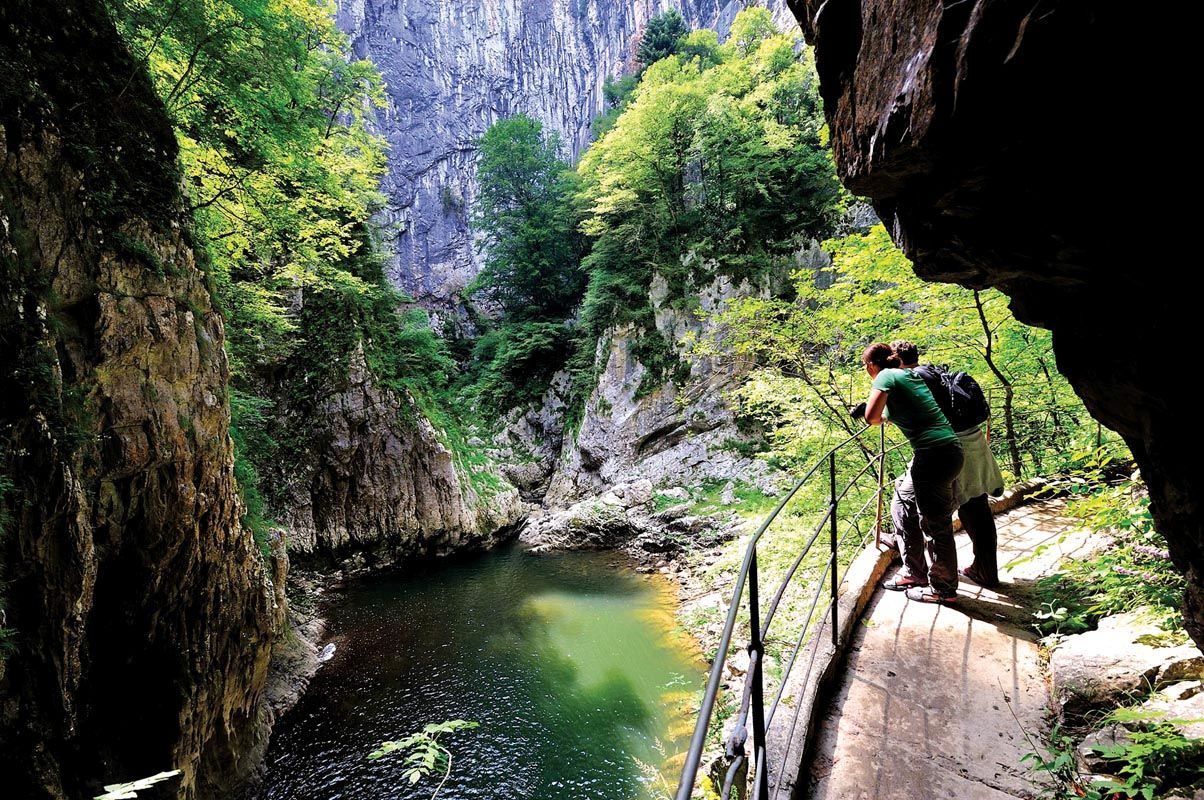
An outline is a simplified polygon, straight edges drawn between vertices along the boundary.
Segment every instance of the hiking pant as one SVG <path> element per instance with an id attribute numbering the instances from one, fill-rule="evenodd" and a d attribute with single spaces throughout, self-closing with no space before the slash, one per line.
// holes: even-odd
<path id="1" fill-rule="evenodd" d="M 986 493 L 968 500 L 957 509 L 958 516 L 972 543 L 974 558 L 972 566 L 977 576 L 987 583 L 998 583 L 997 546 L 997 530 Z"/>
<path id="2" fill-rule="evenodd" d="M 963 454 L 960 444 L 949 444 L 942 446 L 917 450 L 907 472 L 897 481 L 891 507 L 898 545 L 903 559 L 906 575 L 921 580 L 925 579 L 937 594 L 949 595 L 956 592 L 958 581 L 956 553 L 951 516 L 956 506 L 954 483 L 962 468 Z M 925 559 L 924 544 L 927 544 L 928 564 Z"/>

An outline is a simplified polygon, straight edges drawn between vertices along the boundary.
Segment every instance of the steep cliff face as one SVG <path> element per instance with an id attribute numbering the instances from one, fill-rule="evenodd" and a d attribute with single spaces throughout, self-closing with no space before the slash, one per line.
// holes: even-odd
<path id="1" fill-rule="evenodd" d="M 389 228 L 390 274 L 395 283 L 431 309 L 459 310 L 459 292 L 480 269 L 469 225 L 469 213 L 475 198 L 475 142 L 496 120 L 521 111 L 559 132 L 574 161 L 590 141 L 590 122 L 603 110 L 603 83 L 608 75 L 618 76 L 633 67 L 634 51 L 647 19 L 667 9 L 679 8 L 690 25 L 725 30 L 745 3 L 734 0 L 493 0 L 471 3 L 433 3 L 422 0 L 339 0 L 339 25 L 350 36 L 356 55 L 371 58 L 380 68 L 387 84 L 388 106 L 377 115 L 379 127 L 390 143 L 388 175 L 384 185 L 390 201 L 384 215 Z M 767 3 L 784 24 L 789 16 L 781 0 Z"/>
<path id="2" fill-rule="evenodd" d="M 65 0 L 56 3 L 10 2 L 0 8 L 0 126 L 0 266 L 5 292 L 0 301 L 0 339 L 3 349 L 0 473 L 8 484 L 0 503 L 9 520 L 0 537 L 4 614 L 14 644 L 0 668 L 0 769 L 7 795 L 25 798 L 91 797 L 105 781 L 136 778 L 174 767 L 184 771 L 179 797 L 213 797 L 252 764 L 263 742 L 259 719 L 271 640 L 283 613 L 283 600 L 240 517 L 242 510 L 233 475 L 222 324 L 194 257 L 179 199 L 175 138 L 140 64 L 129 56 L 97 2 Z"/>
<path id="3" fill-rule="evenodd" d="M 739 454 L 738 445 L 748 439 L 737 428 L 735 416 L 725 395 L 742 381 L 746 369 L 725 360 L 695 352 L 695 343 L 712 340 L 718 331 L 688 307 L 695 304 L 670 304 L 664 280 L 656 278 L 653 282 L 650 295 L 655 307 L 658 332 L 672 342 L 688 373 L 656 387 L 643 386 L 647 369 L 635 355 L 637 333 L 627 329 L 614 331 L 598 357 L 605 360 L 597 384 L 586 404 L 583 420 L 576 437 L 567 437 L 546 497 L 550 505 L 567 505 L 582 497 L 600 494 L 611 487 L 646 479 L 656 486 L 691 486 L 709 480 L 758 482 L 772 491 L 772 479 L 763 462 Z M 695 294 L 697 309 L 705 314 L 719 310 L 729 299 L 755 293 L 747 283 L 736 286 L 723 276 Z"/>
<path id="4" fill-rule="evenodd" d="M 1158 168 L 1118 168 L 1116 142 L 1102 135 L 1121 87 L 1154 85 L 1174 71 L 1152 45 L 1174 53 L 1171 43 L 1136 35 L 1143 24 L 1163 17 L 1126 15 L 1124 7 L 1053 0 L 1039 4 L 984 1 L 954 4 L 925 0 L 789 0 L 815 52 L 836 158 L 848 188 L 869 198 L 922 277 L 1003 290 L 1020 320 L 1052 329 L 1059 366 L 1095 416 L 1127 438 L 1150 488 L 1155 519 L 1189 582 L 1185 603 L 1190 633 L 1204 645 L 1204 476 L 1183 413 L 1179 377 L 1186 371 L 1184 343 L 1196 341 L 1188 305 L 1198 297 L 1202 282 L 1177 270 L 1177 260 L 1157 250 L 1135 257 L 1114 245 L 1118 230 L 1158 230 L 1148 198 L 1163 195 Z"/>
<path id="5" fill-rule="evenodd" d="M 395 556 L 437 554 L 489 545 L 522 515 L 517 491 L 494 479 L 497 488 L 484 496 L 458 471 L 452 453 L 411 400 L 376 385 L 360 348 L 351 354 L 346 383 L 336 392 L 317 401 L 309 423 L 314 429 L 310 460 L 288 465 L 286 500 L 281 505 L 281 521 L 288 529 L 288 548 L 295 553 L 334 555 L 356 550 L 373 550 Z"/>

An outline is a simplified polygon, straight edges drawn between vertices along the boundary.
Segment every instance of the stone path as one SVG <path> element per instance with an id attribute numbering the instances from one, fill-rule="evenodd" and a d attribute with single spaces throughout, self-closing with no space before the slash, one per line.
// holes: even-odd
<path id="1" fill-rule="evenodd" d="M 1023 506 L 998 518 L 1000 567 L 1019 556 L 1036 554 L 1033 558 L 1001 574 L 1002 586 L 993 592 L 963 581 L 960 602 L 955 608 L 911 602 L 901 593 L 878 590 L 866 611 L 850 651 L 842 683 L 821 722 L 807 796 L 827 800 L 885 800 L 919 798 L 938 800 L 1001 800 L 1036 797 L 1040 789 L 1020 758 L 1032 749 L 1021 728 L 1036 740 L 1046 724 L 1048 688 L 1034 633 L 1027 623 L 1036 604 L 1032 594 L 1032 581 L 1053 569 L 1063 555 L 1082 557 L 1102 544 L 1099 537 L 1086 533 L 1061 514 L 1060 502 L 1049 501 Z M 968 538 L 959 534 L 959 564 L 968 564 L 971 558 Z"/>

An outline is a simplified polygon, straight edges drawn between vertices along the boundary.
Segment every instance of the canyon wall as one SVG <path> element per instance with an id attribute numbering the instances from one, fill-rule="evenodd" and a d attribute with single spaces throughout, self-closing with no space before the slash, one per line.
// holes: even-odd
<path id="1" fill-rule="evenodd" d="M 493 474 L 493 466 L 457 463 L 447 435 L 441 435 L 410 398 L 377 385 L 365 361 L 362 345 L 351 354 L 345 382 L 333 392 L 313 399 L 309 411 L 297 418 L 287 416 L 283 424 L 308 427 L 311 445 L 295 462 L 282 465 L 279 519 L 287 531 L 288 550 L 296 555 L 340 556 L 355 551 L 370 551 L 379 556 L 398 557 L 441 554 L 489 546 L 520 520 L 523 512 L 517 491 Z"/>
<path id="2" fill-rule="evenodd" d="M 269 563 L 240 521 L 242 506 L 233 473 L 223 324 L 194 253 L 180 199 L 175 137 L 141 64 L 130 57 L 99 3 L 92 0 L 16 1 L 0 6 L 0 215 L 0 345 L 3 357 L 0 421 L 0 549 L 3 646 L 0 659 L 0 771 L 6 796 L 29 798 L 92 798 L 104 784 L 176 768 L 184 773 L 174 794 L 182 798 L 219 796 L 259 758 L 265 734 L 260 722 L 270 645 L 283 619 L 282 570 Z"/>
<path id="3" fill-rule="evenodd" d="M 391 257 L 389 272 L 394 283 L 453 326 L 464 316 L 459 292 L 481 269 L 469 223 L 475 196 L 475 141 L 498 119 L 525 112 L 562 136 L 566 156 L 575 161 L 591 140 L 591 123 L 604 109 L 603 85 L 608 75 L 617 77 L 635 68 L 634 54 L 647 19 L 670 8 L 679 8 L 690 27 L 728 28 L 736 13 L 747 4 L 738 0 L 489 0 L 471 3 L 429 2 L 424 0 L 339 0 L 339 25 L 350 37 L 356 56 L 370 58 L 381 68 L 387 87 L 388 105 L 377 113 L 377 127 L 389 142 L 389 166 L 384 188 L 389 200 L 383 215 L 385 246 Z M 784 27 L 790 17 L 782 0 L 767 3 Z"/>

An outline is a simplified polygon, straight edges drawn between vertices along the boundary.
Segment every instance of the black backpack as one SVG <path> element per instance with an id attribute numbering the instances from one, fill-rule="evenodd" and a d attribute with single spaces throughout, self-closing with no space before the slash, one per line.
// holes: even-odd
<path id="1" fill-rule="evenodd" d="M 922 378 L 955 431 L 963 431 L 984 423 L 990 417 L 990 408 L 982 389 L 974 378 L 965 372 L 951 372 L 946 367 L 926 364 L 915 369 L 916 374 Z"/>

